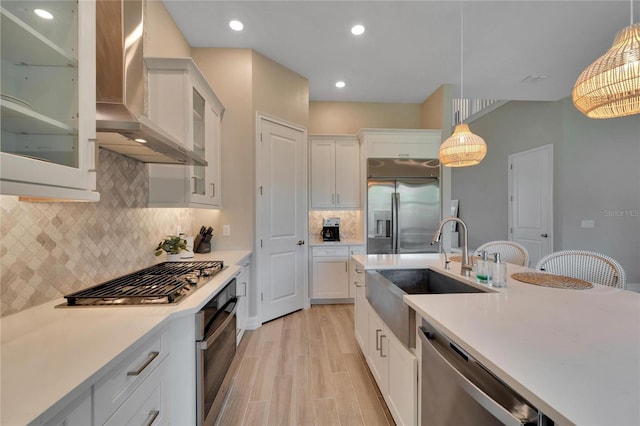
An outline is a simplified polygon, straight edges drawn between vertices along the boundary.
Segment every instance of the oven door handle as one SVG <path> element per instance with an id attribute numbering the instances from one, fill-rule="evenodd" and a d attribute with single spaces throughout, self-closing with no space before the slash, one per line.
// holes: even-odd
<path id="1" fill-rule="evenodd" d="M 237 309 L 237 299 L 235 298 L 228 301 L 225 307 L 231 303 L 235 304 L 234 305 L 233 309 L 229 315 L 217 330 L 209 336 L 203 341 L 199 342 L 200 349 L 205 350 L 212 345 L 214 341 L 218 338 L 228 325 L 233 319 L 235 317 Z"/>

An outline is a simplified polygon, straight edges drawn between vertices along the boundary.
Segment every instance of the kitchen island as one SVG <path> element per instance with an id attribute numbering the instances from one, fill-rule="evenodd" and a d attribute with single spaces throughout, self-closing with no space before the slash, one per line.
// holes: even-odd
<path id="1" fill-rule="evenodd" d="M 599 285 L 587 290 L 568 290 L 542 287 L 523 283 L 509 278 L 508 287 L 499 289 L 490 288 L 488 293 L 441 294 L 433 295 L 405 295 L 403 300 L 419 314 L 449 337 L 558 424 L 599 425 L 640 425 L 640 294 Z M 441 255 L 423 254 L 400 255 L 361 255 L 352 257 L 366 269 L 429 268 L 476 286 L 482 286 L 470 278 L 459 275 L 460 263 L 451 262 L 451 271 L 444 270 Z M 509 265 L 509 274 L 529 270 L 523 267 Z"/>
<path id="2" fill-rule="evenodd" d="M 126 358 L 128 351 L 149 336 L 169 328 L 175 323 L 181 322 L 193 327 L 195 313 L 231 279 L 241 268 L 240 264 L 250 256 L 251 252 L 247 250 L 217 251 L 207 254 L 196 254 L 194 259 L 184 260 L 222 260 L 226 267 L 186 298 L 175 305 L 104 307 L 55 307 L 66 302 L 62 298 L 0 319 L 1 335 L 1 399 L 0 424 L 9 426 L 48 423 L 55 414 L 79 398 L 92 392 L 92 385 Z M 179 357 L 195 347 L 193 336 L 174 336 L 174 340 L 189 343 L 189 348 L 176 347 L 170 357 L 173 362 L 179 361 Z M 175 391 L 176 406 L 183 402 L 180 398 L 194 394 L 196 390 L 180 385 Z M 172 364 L 172 374 L 180 371 L 181 365 Z M 192 410 L 185 406 L 177 408 L 195 412 L 195 404 Z"/>

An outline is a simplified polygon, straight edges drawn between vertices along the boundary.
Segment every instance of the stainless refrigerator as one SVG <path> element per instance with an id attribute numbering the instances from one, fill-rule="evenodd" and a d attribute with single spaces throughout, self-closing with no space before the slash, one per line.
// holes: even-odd
<path id="1" fill-rule="evenodd" d="M 430 244 L 440 221 L 441 212 L 439 175 L 440 165 L 438 159 L 367 159 L 367 254 L 425 253 L 438 252 L 439 246 Z"/>

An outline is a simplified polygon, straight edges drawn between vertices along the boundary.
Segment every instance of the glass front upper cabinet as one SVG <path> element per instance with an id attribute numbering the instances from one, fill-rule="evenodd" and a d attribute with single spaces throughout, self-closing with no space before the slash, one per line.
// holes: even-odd
<path id="1" fill-rule="evenodd" d="M 1 117 L 2 193 L 8 194 L 41 197 L 97 200 L 99 196 L 95 191 L 95 1 L 29 1 L 21 0 L 1 2 Z"/>

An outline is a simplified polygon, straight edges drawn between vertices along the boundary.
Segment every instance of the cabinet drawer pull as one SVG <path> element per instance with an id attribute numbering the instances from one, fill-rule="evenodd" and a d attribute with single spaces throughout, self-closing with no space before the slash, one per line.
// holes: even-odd
<path id="1" fill-rule="evenodd" d="M 151 426 L 159 415 L 160 411 L 158 410 L 152 410 L 151 412 L 150 410 L 148 417 L 151 417 L 150 420 L 145 426 Z"/>
<path id="2" fill-rule="evenodd" d="M 380 351 L 381 349 L 379 333 L 383 332 L 382 331 L 381 329 L 376 329 L 376 350 Z"/>
<path id="3" fill-rule="evenodd" d="M 150 352 L 149 355 L 143 364 L 136 370 L 127 372 L 127 376 L 136 376 L 140 375 L 145 368 L 159 355 L 159 352 L 155 351 L 154 352 Z"/>

